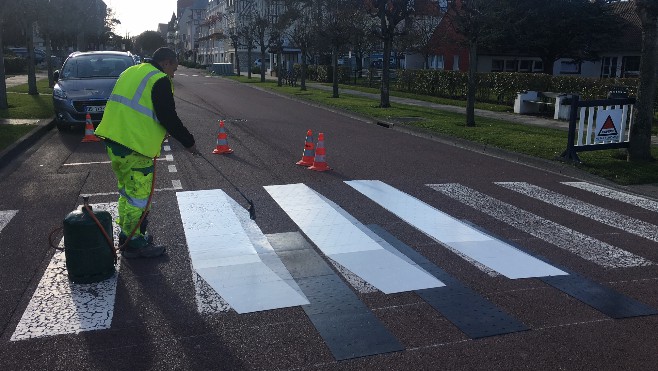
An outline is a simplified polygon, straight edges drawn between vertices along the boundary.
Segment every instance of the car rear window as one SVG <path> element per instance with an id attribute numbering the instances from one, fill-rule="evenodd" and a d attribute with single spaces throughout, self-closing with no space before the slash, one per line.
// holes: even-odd
<path id="1" fill-rule="evenodd" d="M 86 55 L 70 58 L 66 61 L 61 73 L 61 78 L 65 79 L 70 78 L 116 78 L 127 68 L 134 64 L 133 58 L 129 56 L 113 55 Z"/>

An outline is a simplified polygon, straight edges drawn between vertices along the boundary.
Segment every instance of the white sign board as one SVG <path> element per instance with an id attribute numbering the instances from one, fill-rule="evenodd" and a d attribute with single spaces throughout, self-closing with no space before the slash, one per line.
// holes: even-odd
<path id="1" fill-rule="evenodd" d="M 597 112 L 596 121 L 594 144 L 619 142 L 619 129 L 622 119 L 623 109 L 599 109 Z"/>

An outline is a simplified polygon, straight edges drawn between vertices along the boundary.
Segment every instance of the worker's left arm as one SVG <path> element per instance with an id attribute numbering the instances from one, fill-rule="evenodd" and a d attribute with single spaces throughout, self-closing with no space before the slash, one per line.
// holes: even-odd
<path id="1" fill-rule="evenodd" d="M 155 82 L 152 91 L 152 99 L 155 113 L 161 125 L 165 127 L 168 133 L 181 143 L 185 148 L 189 148 L 195 145 L 194 137 L 184 125 L 178 116 L 175 107 L 174 97 L 171 87 L 171 82 L 168 77 L 164 77 Z"/>

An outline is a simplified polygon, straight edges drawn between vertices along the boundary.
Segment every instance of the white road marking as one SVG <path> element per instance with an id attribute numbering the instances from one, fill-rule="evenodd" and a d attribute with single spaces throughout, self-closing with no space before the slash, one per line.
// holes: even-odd
<path id="1" fill-rule="evenodd" d="M 168 171 L 171 173 L 176 173 L 177 171 L 176 165 L 168 165 Z"/>
<path id="2" fill-rule="evenodd" d="M 590 183 L 586 182 L 561 182 L 564 184 L 584 190 L 615 200 L 630 204 L 651 211 L 658 212 L 658 201 L 653 200 L 643 197 L 615 190 Z"/>
<path id="3" fill-rule="evenodd" d="M 167 151 L 171 151 L 171 147 L 169 145 L 165 145 L 164 147 L 163 145 L 163 150 L 169 152 Z"/>
<path id="4" fill-rule="evenodd" d="M 177 192 L 177 198 L 193 269 L 238 313 L 243 313 L 310 304 L 274 251 L 267 239 L 255 222 L 249 219 L 248 212 L 229 197 L 220 189 L 199 191 Z"/>
<path id="5" fill-rule="evenodd" d="M 4 211 L 0 210 L 0 232 L 4 229 L 11 220 L 18 212 L 18 210 L 6 210 Z"/>
<path id="6" fill-rule="evenodd" d="M 112 162 L 110 161 L 99 161 L 97 162 L 88 162 L 70 163 L 66 163 L 61 166 L 81 166 L 99 164 L 109 164 Z M 167 155 L 163 158 L 158 158 L 155 160 L 160 161 L 166 161 L 171 162 L 175 159 L 173 159 L 173 155 Z"/>
<path id="7" fill-rule="evenodd" d="M 349 214 L 304 184 L 289 184 L 264 187 L 279 205 L 324 254 L 384 293 L 393 293 L 445 286 L 443 283 L 409 260 L 387 250 L 380 244 L 381 238 L 374 239 L 372 235 L 365 232 L 367 228 L 352 217 L 346 218 Z"/>
<path id="8" fill-rule="evenodd" d="M 119 264 L 116 265 L 117 272 L 113 277 L 97 283 L 87 284 L 76 284 L 69 281 L 65 261 L 65 254 L 61 251 L 56 251 L 50 262 L 12 336 L 11 341 L 65 334 L 70 334 L 110 328 L 113 316 Z M 107 210 L 115 220 L 118 214 L 117 203 L 104 203 L 100 204 L 91 204 L 94 210 Z M 119 226 L 114 225 L 114 240 L 118 241 Z M 64 247 L 63 238 L 58 246 Z"/>
<path id="9" fill-rule="evenodd" d="M 533 236 L 541 239 L 594 263 L 607 268 L 617 268 L 653 265 L 653 263 L 641 257 L 556 223 L 524 210 L 491 197 L 459 184 L 428 184 L 428 186 L 450 197 L 508 224 Z"/>
<path id="10" fill-rule="evenodd" d="M 594 220 L 606 225 L 611 226 L 650 240 L 658 242 L 658 226 L 609 210 L 582 201 L 533 185 L 523 182 L 497 182 L 496 184 L 522 194 L 539 200 L 549 204 L 586 217 Z"/>
<path id="11" fill-rule="evenodd" d="M 172 180 L 172 185 L 173 189 L 171 190 L 181 190 L 183 189 L 182 184 L 180 180 Z"/>
<path id="12" fill-rule="evenodd" d="M 479 263 L 512 279 L 561 275 L 568 274 L 561 270 L 480 231 L 389 185 L 380 181 L 357 180 L 344 182 L 419 230 L 444 245 Z"/>

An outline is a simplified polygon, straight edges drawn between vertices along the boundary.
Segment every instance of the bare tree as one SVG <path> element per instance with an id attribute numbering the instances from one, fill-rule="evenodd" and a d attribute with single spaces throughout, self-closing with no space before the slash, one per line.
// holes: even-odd
<path id="1" fill-rule="evenodd" d="M 629 140 L 628 161 L 637 162 L 653 161 L 654 159 L 651 154 L 651 130 L 653 119 L 653 106 L 656 96 L 657 75 L 656 66 L 658 62 L 658 49 L 656 45 L 658 41 L 658 2 L 654 0 L 636 0 L 636 11 L 640 18 L 642 25 L 642 55 L 640 67 L 640 76 L 636 103 L 634 109 L 635 121 L 631 127 Z"/>
<path id="2" fill-rule="evenodd" d="M 316 39 L 317 29 L 317 2 L 312 0 L 287 0 L 285 4 L 286 8 L 284 16 L 289 27 L 284 31 L 287 37 L 300 49 L 301 55 L 300 82 L 300 89 L 303 91 L 307 90 L 306 85 L 307 63 L 311 47 Z"/>
<path id="3" fill-rule="evenodd" d="M 390 107 L 390 69 L 389 64 L 393 42 L 398 37 L 408 32 L 408 24 L 406 27 L 404 21 L 410 21 L 415 12 L 415 0 L 371 0 L 368 5 L 368 11 L 371 16 L 378 18 L 379 22 L 379 26 L 374 30 L 376 34 L 381 40 L 383 44 L 383 67 L 381 83 L 380 108 L 386 108 Z"/>
<path id="4" fill-rule="evenodd" d="M 362 7 L 362 2 L 358 0 L 325 0 L 321 2 L 321 16 L 318 29 L 324 44 L 330 45 L 332 58 L 333 98 L 339 98 L 338 87 L 338 55 L 344 51 L 344 49 L 349 42 L 354 30 L 355 19 L 357 19 L 358 9 Z"/>

